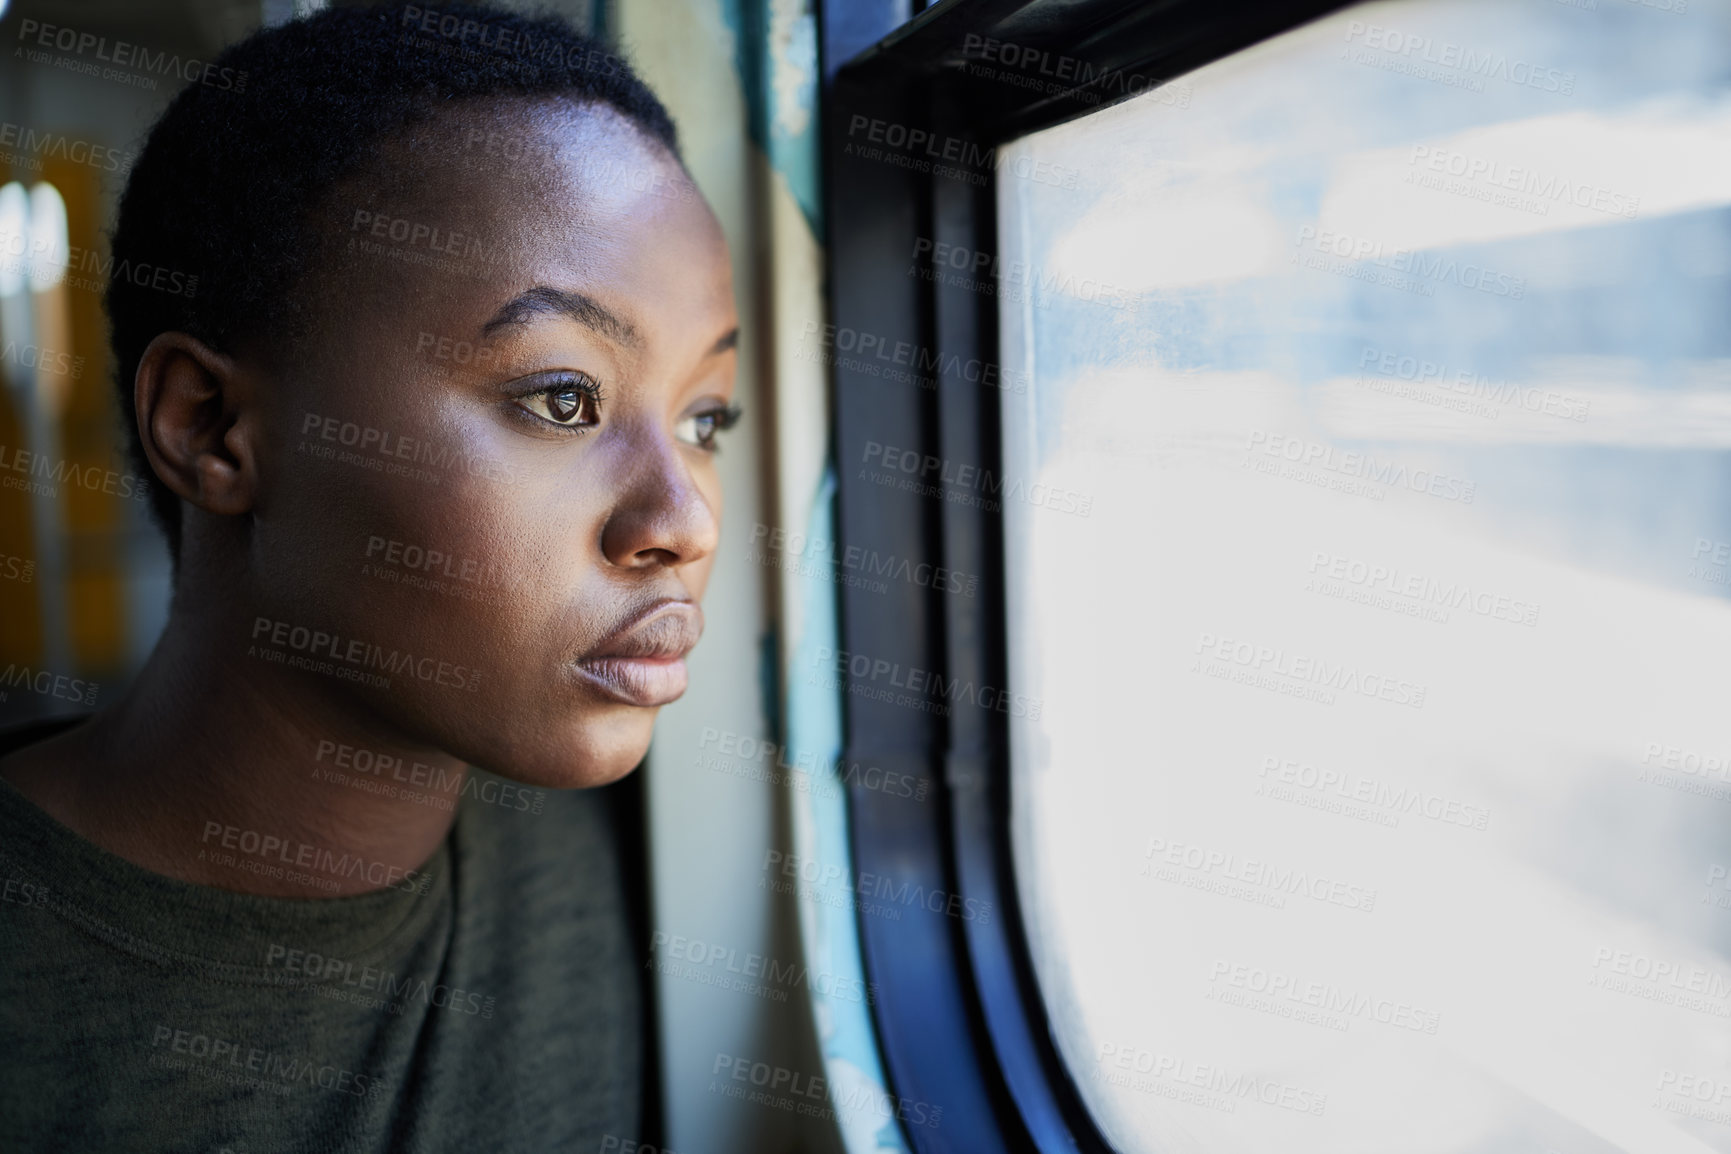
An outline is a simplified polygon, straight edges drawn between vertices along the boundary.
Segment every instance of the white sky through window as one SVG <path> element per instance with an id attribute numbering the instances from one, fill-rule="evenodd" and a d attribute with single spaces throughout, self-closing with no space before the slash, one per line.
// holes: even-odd
<path id="1" fill-rule="evenodd" d="M 1002 263 L 1041 272 L 1001 296 L 1004 364 L 1033 382 L 1004 400 L 1005 472 L 1093 498 L 1087 516 L 1013 500 L 1005 505 L 1012 689 L 1042 702 L 1039 717 L 1011 719 L 1016 870 L 1042 990 L 1067 1062 L 1093 1113 L 1125 1152 L 1637 1152 L 1731 1151 L 1731 677 L 1731 126 L 1731 3 L 1693 1 L 1681 12 L 1616 0 L 1588 9 L 1539 0 L 1417 0 L 1353 7 L 1190 75 L 1184 106 L 1146 96 L 1012 143 L 1013 170 L 1079 172 L 1070 185 L 1000 182 Z"/>

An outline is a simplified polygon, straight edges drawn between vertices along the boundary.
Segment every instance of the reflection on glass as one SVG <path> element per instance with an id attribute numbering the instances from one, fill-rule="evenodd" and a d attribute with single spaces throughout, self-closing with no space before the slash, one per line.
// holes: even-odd
<path id="1" fill-rule="evenodd" d="M 1088 516 L 1006 499 L 1013 689 L 1043 701 L 1039 718 L 1012 718 L 1015 850 L 1036 966 L 1066 1061 L 1113 1142 L 1131 1152 L 1731 1151 L 1731 246 L 1731 3 L 1418 0 L 1353 7 L 1190 75 L 1185 107 L 1147 96 L 1011 144 L 1012 171 L 1077 171 L 1079 181 L 1001 181 L 1003 360 L 1034 383 L 1005 397 L 1006 475 L 1090 497 Z"/>

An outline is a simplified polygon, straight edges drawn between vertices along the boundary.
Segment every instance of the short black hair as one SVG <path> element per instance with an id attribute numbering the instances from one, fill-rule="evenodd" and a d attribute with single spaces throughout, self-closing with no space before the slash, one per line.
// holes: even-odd
<path id="1" fill-rule="evenodd" d="M 323 194 L 364 167 L 378 145 L 458 100 L 499 96 L 558 96 L 611 106 L 678 159 L 676 130 L 662 103 L 619 56 L 554 16 L 523 16 L 464 2 L 417 5 L 395 2 L 376 7 L 332 9 L 256 33 L 225 50 L 174 100 L 151 131 L 126 184 L 112 238 L 112 270 L 106 296 L 120 400 L 133 461 L 148 484 L 151 510 L 179 555 L 180 501 L 151 471 L 138 432 L 132 385 L 144 350 L 158 334 L 180 330 L 224 352 L 246 337 L 270 333 L 291 312 L 290 294 L 317 249 L 311 217 Z"/>

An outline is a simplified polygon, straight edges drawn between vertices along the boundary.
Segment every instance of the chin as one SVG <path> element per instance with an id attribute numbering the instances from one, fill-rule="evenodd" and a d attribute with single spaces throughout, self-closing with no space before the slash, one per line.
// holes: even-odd
<path id="1" fill-rule="evenodd" d="M 607 785 L 622 779 L 642 762 L 651 741 L 656 710 L 636 707 L 620 707 L 599 718 L 592 715 L 573 720 L 561 739 L 498 756 L 499 749 L 511 749 L 513 742 L 503 739 L 471 761 L 488 771 L 524 785 L 547 789 L 580 789 Z"/>

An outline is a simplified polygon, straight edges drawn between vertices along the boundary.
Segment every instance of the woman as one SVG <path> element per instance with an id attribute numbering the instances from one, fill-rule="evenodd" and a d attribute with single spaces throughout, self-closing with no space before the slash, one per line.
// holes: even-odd
<path id="1" fill-rule="evenodd" d="M 11 1150 L 598 1150 L 641 1139 L 641 999 L 614 832 L 595 787 L 625 776 L 645 754 L 656 709 L 681 695 L 721 516 L 714 437 L 731 423 L 737 323 L 722 232 L 682 168 L 667 113 L 625 65 L 561 25 L 461 5 L 334 10 L 251 37 L 214 63 L 245 83 L 189 86 L 157 124 L 129 180 L 114 238 L 114 259 L 198 277 L 191 296 L 116 276 L 108 299 L 123 407 L 177 565 L 171 618 L 148 664 L 123 698 L 71 729 L 15 735 L 0 765 L 0 855 L 9 900 L 0 904 L 0 1144 Z"/>

